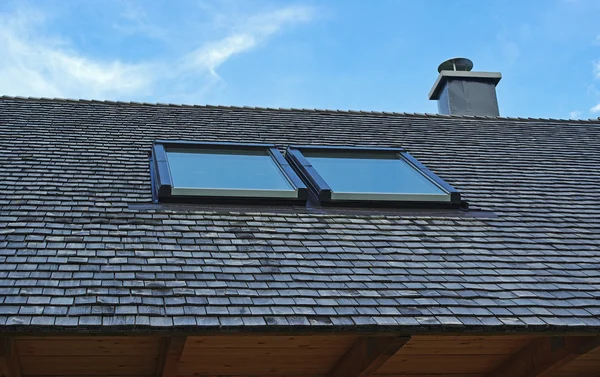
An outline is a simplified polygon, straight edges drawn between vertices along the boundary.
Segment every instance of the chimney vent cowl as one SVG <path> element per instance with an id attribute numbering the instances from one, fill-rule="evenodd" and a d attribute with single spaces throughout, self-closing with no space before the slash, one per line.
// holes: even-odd
<path id="1" fill-rule="evenodd" d="M 453 58 L 442 63 L 438 68 L 439 75 L 429 94 L 429 100 L 438 100 L 438 111 L 440 114 L 457 115 L 499 116 L 499 111 L 496 93 L 496 86 L 503 76 L 498 72 L 472 72 L 473 64 L 471 60 L 464 58 Z"/>

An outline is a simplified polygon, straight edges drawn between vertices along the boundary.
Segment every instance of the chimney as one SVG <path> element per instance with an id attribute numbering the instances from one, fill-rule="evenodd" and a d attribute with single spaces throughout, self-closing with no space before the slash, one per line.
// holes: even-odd
<path id="1" fill-rule="evenodd" d="M 495 87 L 501 79 L 502 75 L 498 72 L 472 72 L 473 64 L 471 60 L 464 58 L 453 58 L 442 63 L 438 68 L 439 75 L 429 94 L 429 100 L 438 100 L 438 111 L 440 114 L 459 115 L 499 116 L 499 110 Z"/>

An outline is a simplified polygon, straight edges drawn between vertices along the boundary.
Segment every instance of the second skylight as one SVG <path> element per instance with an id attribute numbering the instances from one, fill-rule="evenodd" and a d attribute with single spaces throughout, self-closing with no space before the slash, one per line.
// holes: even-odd
<path id="1" fill-rule="evenodd" d="M 288 158 L 311 187 L 321 202 L 371 202 L 375 201 L 390 202 L 423 202 L 460 203 L 460 195 L 456 190 L 439 178 L 401 148 L 373 148 L 294 146 L 287 149 Z"/>

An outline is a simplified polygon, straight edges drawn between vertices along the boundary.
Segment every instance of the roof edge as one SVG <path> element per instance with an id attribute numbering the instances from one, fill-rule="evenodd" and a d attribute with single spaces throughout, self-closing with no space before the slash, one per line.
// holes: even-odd
<path id="1" fill-rule="evenodd" d="M 357 335 L 362 333 L 375 334 L 379 333 L 413 335 L 476 335 L 480 336 L 526 334 L 536 335 L 543 334 L 570 334 L 582 336 L 591 336 L 600 331 L 600 327 L 579 322 L 575 325 L 551 325 L 547 324 L 529 325 L 523 323 L 491 325 L 467 325 L 459 323 L 453 324 L 378 325 L 374 324 L 347 325 L 317 324 L 281 325 L 239 325 L 225 326 L 216 324 L 176 326 L 178 325 L 163 326 L 112 324 L 82 325 L 41 325 L 9 324 L 0 326 L 0 330 L 7 334 L 36 336 L 51 335 L 133 335 L 170 334 L 190 335 L 263 334 L 293 334 L 297 335 L 326 333 L 343 335 L 344 334 Z M 117 323 L 127 316 L 116 316 L 120 318 L 105 317 L 105 323 Z"/>
<path id="2" fill-rule="evenodd" d="M 379 116 L 402 116 L 424 118 L 456 119 L 467 120 L 499 120 L 541 122 L 578 123 L 600 123 L 600 117 L 593 119 L 538 118 L 530 117 L 474 116 L 476 115 L 451 115 L 432 113 L 420 113 L 377 111 L 346 110 L 307 108 L 276 108 L 272 107 L 238 106 L 212 105 L 162 103 L 158 102 L 153 103 L 149 102 L 100 100 L 61 98 L 12 96 L 2 95 L 0 100 L 44 101 L 51 102 L 81 103 L 138 106 L 167 107 L 210 108 L 220 109 L 243 110 L 274 111 L 307 112 L 325 113 L 334 114 L 345 114 Z"/>

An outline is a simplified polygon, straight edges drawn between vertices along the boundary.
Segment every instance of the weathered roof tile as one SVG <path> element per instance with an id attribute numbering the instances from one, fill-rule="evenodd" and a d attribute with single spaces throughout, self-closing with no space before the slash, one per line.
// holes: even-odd
<path id="1" fill-rule="evenodd" d="M 600 153 L 596 141 L 600 139 L 600 120 L 579 122 L 533 119 L 479 118 L 375 113 L 149 105 L 80 101 L 3 98 L 0 105 L 0 326 L 33 326 L 79 329 L 102 326 L 130 329 L 177 327 L 333 327 L 344 329 L 356 327 L 473 328 L 503 329 L 531 328 L 598 329 L 600 286 Z M 153 139 L 217 140 L 276 143 L 279 147 L 294 144 L 403 146 L 434 172 L 460 190 L 472 209 L 468 212 L 307 211 L 289 208 L 235 208 L 156 206 L 152 200 L 147 158 Z"/>

